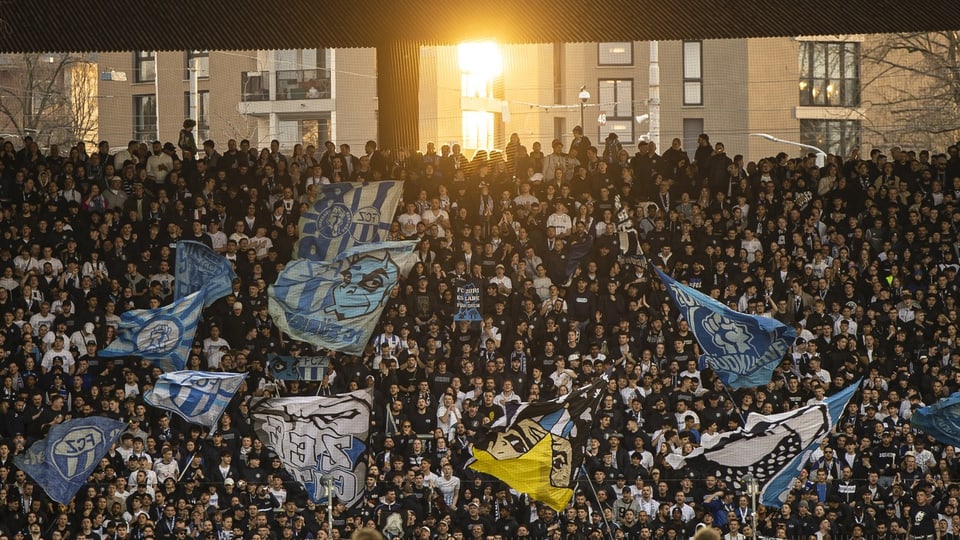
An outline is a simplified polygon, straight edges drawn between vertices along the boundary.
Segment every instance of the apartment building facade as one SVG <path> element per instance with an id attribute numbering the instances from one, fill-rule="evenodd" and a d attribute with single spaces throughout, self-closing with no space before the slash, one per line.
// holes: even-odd
<path id="1" fill-rule="evenodd" d="M 879 67 L 863 60 L 863 51 L 875 36 L 827 36 L 817 37 L 658 42 L 652 58 L 650 42 L 525 44 L 478 43 L 420 48 L 420 146 L 460 143 L 466 153 L 503 148 L 514 132 L 529 149 L 538 140 L 548 151 L 551 138 L 570 142 L 572 127 L 582 123 L 586 133 L 598 146 L 611 131 L 631 150 L 640 138 L 659 138 L 661 149 L 677 137 L 692 151 L 699 133 L 708 132 L 714 142 L 724 142 L 728 150 L 754 159 L 781 151 L 785 145 L 751 135 L 761 133 L 847 155 L 855 146 L 865 151 L 892 143 L 885 135 L 895 124 L 877 96 Z M 97 128 L 89 140 L 109 140 L 113 146 L 123 146 L 127 140 L 175 140 L 184 118 L 196 117 L 199 139 L 245 139 L 262 146 L 277 138 L 283 148 L 332 140 L 358 146 L 377 135 L 376 54 L 373 49 L 306 49 L 281 51 L 214 51 L 101 53 L 94 58 L 101 77 L 96 93 Z M 659 88 L 659 130 L 651 129 L 651 90 Z M 918 83 L 893 79 L 887 87 Z M 650 77 L 653 71 L 659 72 L 659 85 Z M 653 57 L 658 69 L 650 70 Z"/>

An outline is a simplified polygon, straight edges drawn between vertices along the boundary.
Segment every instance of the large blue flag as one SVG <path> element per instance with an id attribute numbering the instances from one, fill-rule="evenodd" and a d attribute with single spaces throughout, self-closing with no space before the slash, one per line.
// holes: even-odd
<path id="1" fill-rule="evenodd" d="M 127 427 L 125 423 L 108 418 L 95 416 L 63 422 L 52 427 L 45 438 L 35 442 L 23 453 L 14 457 L 14 464 L 33 478 L 44 490 L 51 499 L 61 504 L 67 505 L 80 488 L 85 484 L 89 476 L 102 458 Z"/>
<path id="2" fill-rule="evenodd" d="M 193 371 L 179 371 L 161 375 L 153 387 L 144 394 L 144 400 L 150 405 L 176 413 L 190 423 L 197 424 L 211 428 L 215 425 L 234 396 L 247 374 Z"/>
<path id="3" fill-rule="evenodd" d="M 181 240 L 177 243 L 174 291 L 174 299 L 178 300 L 192 293 L 203 290 L 204 294 L 204 307 L 208 307 L 218 299 L 231 293 L 233 280 L 237 277 L 229 261 L 201 242 Z"/>
<path id="4" fill-rule="evenodd" d="M 178 371 L 184 368 L 192 344 L 203 305 L 204 296 L 199 290 L 167 306 L 151 310 L 132 310 L 122 313 L 117 338 L 98 354 L 102 357 L 138 356 L 150 359 L 165 372 Z"/>
<path id="5" fill-rule="evenodd" d="M 339 254 L 330 262 L 299 259 L 289 263 L 268 291 L 269 311 L 278 327 L 295 339 L 321 347 L 350 354 L 362 353 L 374 330 L 390 292 L 400 277 L 408 271 L 415 259 L 413 251 L 416 242 L 387 242 L 357 246 Z"/>
<path id="6" fill-rule="evenodd" d="M 960 446 L 960 392 L 956 392 L 945 398 L 940 399 L 937 403 L 916 410 L 911 417 L 910 422 L 912 426 L 935 438 L 937 441 L 954 446 Z"/>
<path id="7" fill-rule="evenodd" d="M 654 267 L 682 315 L 688 321 L 691 331 L 705 353 L 700 362 L 714 370 L 725 385 L 731 388 L 753 387 L 767 384 L 776 368 L 796 338 L 796 329 L 771 318 L 745 314 L 731 309 L 702 293 L 679 283 L 658 269 Z"/>
<path id="8" fill-rule="evenodd" d="M 318 198 L 314 205 L 303 213 L 299 222 L 299 239 L 293 253 L 294 258 L 303 258 L 320 261 L 328 261 L 352 247 L 386 240 L 388 232 L 403 190 L 401 181 L 383 181 L 371 183 L 356 183 L 344 182 L 317 186 L 319 190 Z"/>
<path id="9" fill-rule="evenodd" d="M 332 478 L 335 496 L 350 507 L 362 498 L 368 462 L 364 456 L 367 449 L 373 397 L 371 389 L 364 389 L 350 393 L 327 397 L 254 398 L 250 406 L 250 415 L 254 429 L 262 441 L 280 456 L 282 462 L 295 479 L 303 483 L 310 498 L 315 502 L 321 502 L 327 498 L 323 484 L 325 478 Z"/>
<path id="10" fill-rule="evenodd" d="M 820 446 L 820 440 L 807 447 L 796 456 L 779 472 L 768 481 L 761 493 L 761 502 L 764 506 L 780 508 L 785 503 L 788 495 L 793 488 L 795 481 L 804 465 L 809 461 L 810 457 Z M 860 380 L 825 400 L 828 409 L 831 428 L 836 425 L 847 404 L 859 388 Z"/>

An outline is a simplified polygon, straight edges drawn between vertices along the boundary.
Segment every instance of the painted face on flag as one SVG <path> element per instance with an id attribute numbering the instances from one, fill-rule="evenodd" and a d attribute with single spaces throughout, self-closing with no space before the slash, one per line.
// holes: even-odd
<path id="1" fill-rule="evenodd" d="M 521 405 L 510 425 L 474 447 L 470 468 L 493 476 L 555 509 L 562 509 L 573 495 L 576 470 L 582 460 L 581 448 L 583 447 L 591 418 L 592 405 L 597 397 L 592 388 L 588 391 L 579 390 L 562 402 L 554 401 Z"/>
<path id="2" fill-rule="evenodd" d="M 398 276 L 399 270 L 395 262 L 388 255 L 384 260 L 371 256 L 361 256 L 352 260 L 347 268 L 341 271 L 343 281 L 333 286 L 330 290 L 328 299 L 330 303 L 326 310 L 335 314 L 339 320 L 350 319 L 360 317 L 372 312 L 377 308 Z"/>
<path id="3" fill-rule="evenodd" d="M 513 429 L 498 434 L 495 440 L 484 450 L 475 451 L 475 456 L 480 463 L 489 460 L 502 462 L 519 458 L 524 456 L 543 464 L 549 464 L 550 484 L 555 487 L 566 487 L 570 485 L 573 471 L 572 467 L 573 453 L 570 441 L 561 437 L 555 437 L 542 425 L 531 419 L 525 419 L 518 422 Z M 504 473 L 500 478 L 510 484 L 522 484 L 530 470 L 519 462 L 516 467 L 500 466 Z"/>

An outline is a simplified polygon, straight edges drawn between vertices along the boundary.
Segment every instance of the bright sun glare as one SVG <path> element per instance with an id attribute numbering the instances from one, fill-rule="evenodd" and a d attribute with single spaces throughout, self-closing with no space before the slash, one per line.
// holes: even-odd
<path id="1" fill-rule="evenodd" d="M 502 59 L 499 45 L 493 41 L 469 42 L 458 44 L 458 59 L 461 72 L 474 74 L 486 79 L 491 79 L 500 75 L 502 71 Z"/>

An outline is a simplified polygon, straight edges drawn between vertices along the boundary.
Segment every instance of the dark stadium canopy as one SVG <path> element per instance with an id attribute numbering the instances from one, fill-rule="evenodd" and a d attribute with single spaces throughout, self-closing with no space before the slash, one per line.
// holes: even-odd
<path id="1" fill-rule="evenodd" d="M 742 0 L 609 0 L 564 2 L 541 0 L 310 0 L 4 0 L 0 5 L 0 52 L 67 52 L 206 49 L 210 50 L 377 46 L 392 41 L 415 41 L 422 44 L 447 44 L 476 39 L 494 39 L 514 43 L 614 41 L 766 37 L 960 29 L 960 13 L 955 0 L 806 0 L 797 2 Z"/>

